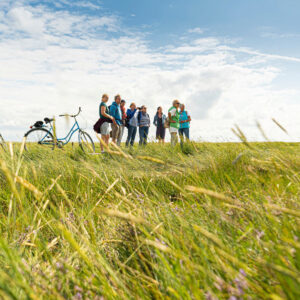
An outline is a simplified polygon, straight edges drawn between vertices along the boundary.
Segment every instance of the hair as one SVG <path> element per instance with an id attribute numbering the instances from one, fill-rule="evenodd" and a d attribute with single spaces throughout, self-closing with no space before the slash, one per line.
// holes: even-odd
<path id="1" fill-rule="evenodd" d="M 133 102 L 130 104 L 130 108 L 131 107 L 136 104 Z"/>
<path id="2" fill-rule="evenodd" d="M 179 100 L 173 100 L 173 105 L 174 107 L 176 103 L 179 103 Z"/>
<path id="3" fill-rule="evenodd" d="M 158 115 L 158 112 L 161 107 L 162 110 L 162 107 L 160 105 L 157 109 L 156 115 Z"/>
<path id="4" fill-rule="evenodd" d="M 110 97 L 106 94 L 103 94 L 102 96 L 102 100 L 104 98 L 108 98 Z"/>
<path id="5" fill-rule="evenodd" d="M 123 99 L 122 98 L 121 103 L 125 103 L 127 102 Z"/>
<path id="6" fill-rule="evenodd" d="M 181 108 L 186 106 L 184 104 L 180 104 L 180 108 Z"/>
<path id="7" fill-rule="evenodd" d="M 115 101 L 117 98 L 121 98 L 122 97 L 118 94 L 114 97 Z"/>

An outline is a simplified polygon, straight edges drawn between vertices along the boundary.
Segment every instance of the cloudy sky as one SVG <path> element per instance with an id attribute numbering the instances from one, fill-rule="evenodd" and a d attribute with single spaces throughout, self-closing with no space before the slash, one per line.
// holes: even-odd
<path id="1" fill-rule="evenodd" d="M 300 141 L 300 20 L 299 16 L 300 4 L 299 0 L 227 0 L 92 0 L 0 0 L 0 131 L 5 138 L 13 140 L 21 139 L 28 127 L 36 120 L 66 112 L 75 113 L 80 105 L 83 110 L 81 124 L 90 130 L 97 119 L 99 102 L 102 93 L 108 93 L 112 98 L 118 92 L 129 102 L 134 101 L 139 104 L 146 104 L 152 116 L 158 106 L 162 105 L 166 112 L 175 97 L 185 104 L 192 117 L 192 135 L 194 139 L 227 141 L 236 139 L 230 128 L 237 123 L 250 140 L 261 140 L 261 135 L 255 124 L 258 120 L 270 139 Z M 273 117 L 289 131 L 288 137 L 271 121 Z M 61 119 L 58 124 L 62 133 L 70 126 Z"/>

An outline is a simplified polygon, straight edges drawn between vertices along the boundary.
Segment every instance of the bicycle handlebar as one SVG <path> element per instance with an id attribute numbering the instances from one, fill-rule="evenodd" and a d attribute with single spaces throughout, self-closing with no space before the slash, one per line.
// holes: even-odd
<path id="1" fill-rule="evenodd" d="M 75 115 L 71 115 L 67 114 L 59 115 L 59 117 L 66 117 L 66 116 L 75 118 L 76 117 L 82 112 L 81 107 L 79 107 L 79 110 L 77 114 Z"/>

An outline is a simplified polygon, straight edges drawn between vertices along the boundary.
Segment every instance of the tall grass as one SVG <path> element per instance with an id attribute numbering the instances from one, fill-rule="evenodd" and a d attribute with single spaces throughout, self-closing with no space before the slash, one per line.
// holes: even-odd
<path id="1" fill-rule="evenodd" d="M 300 293 L 300 175 L 300 144 L 274 143 L 252 143 L 248 144 L 229 144 L 196 143 L 185 145 L 184 149 L 150 144 L 145 148 L 120 151 L 116 147 L 108 154 L 97 156 L 84 155 L 78 146 L 52 150 L 37 149 L 31 153 L 24 153 L 22 144 L 11 145 L 9 152 L 0 151 L 0 297 L 6 299 L 216 299 L 300 299 Z"/>

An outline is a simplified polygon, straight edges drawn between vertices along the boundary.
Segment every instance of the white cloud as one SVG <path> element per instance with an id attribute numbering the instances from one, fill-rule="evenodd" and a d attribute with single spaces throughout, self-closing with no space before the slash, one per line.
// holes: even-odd
<path id="1" fill-rule="evenodd" d="M 28 10 L 23 7 L 17 7 L 12 9 L 8 12 L 6 17 L 9 19 L 9 24 L 11 24 L 14 28 L 14 29 L 18 31 L 22 31 L 28 33 L 32 35 L 39 35 L 43 33 L 44 29 L 44 23 L 42 19 L 40 18 L 35 18 L 30 10 Z"/>
<path id="2" fill-rule="evenodd" d="M 197 28 L 189 29 L 188 32 L 190 33 L 203 34 L 206 30 L 202 28 L 196 27 Z"/>
<path id="3" fill-rule="evenodd" d="M 265 27 L 261 27 L 260 30 L 261 31 L 260 36 L 264 38 L 279 39 L 285 39 L 298 38 L 300 37 L 300 33 L 294 33 L 280 32 L 274 28 L 266 26 Z"/>
<path id="4" fill-rule="evenodd" d="M 229 128 L 237 122 L 251 138 L 257 138 L 261 135 L 255 127 L 255 120 L 259 120 L 273 139 L 286 139 L 270 120 L 272 116 L 283 122 L 286 127 L 291 130 L 291 136 L 295 139 L 300 124 L 296 111 L 300 109 L 298 99 L 300 90 L 276 89 L 272 83 L 280 74 L 280 69 L 272 67 L 271 61 L 278 60 L 300 63 L 298 58 L 266 54 L 246 48 L 228 46 L 222 39 L 213 37 L 198 38 L 179 46 L 171 45 L 158 49 L 150 48 L 147 40 L 137 32 L 131 32 L 123 26 L 115 16 L 102 14 L 96 17 L 83 14 L 79 15 L 66 9 L 55 11 L 45 6 L 34 7 L 21 2 L 16 5 L 13 1 L 4 7 L 0 19 L 0 105 L 0 132 L 9 139 L 19 139 L 32 122 L 45 116 L 57 115 L 63 112 L 74 112 L 82 105 L 90 129 L 97 119 L 100 95 L 106 91 L 111 97 L 118 92 L 129 101 L 133 100 L 140 104 L 147 104 L 153 116 L 157 106 L 163 105 L 165 112 L 175 97 L 186 103 L 193 119 L 192 128 L 192 136 L 213 140 L 220 139 L 227 140 L 233 137 Z M 58 123 L 59 127 L 63 127 L 64 123 Z"/>

